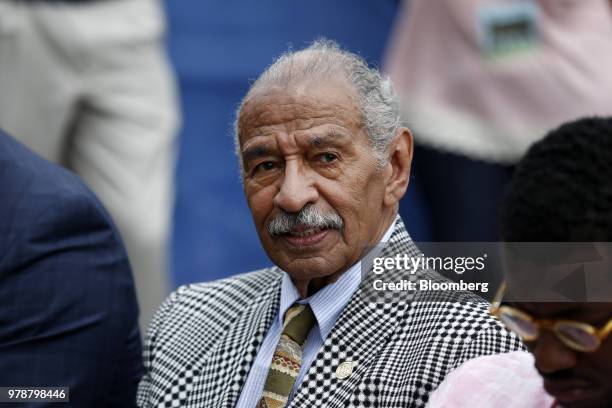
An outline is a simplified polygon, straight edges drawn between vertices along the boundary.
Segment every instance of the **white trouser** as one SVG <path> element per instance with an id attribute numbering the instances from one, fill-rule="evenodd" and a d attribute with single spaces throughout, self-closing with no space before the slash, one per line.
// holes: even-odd
<path id="1" fill-rule="evenodd" d="M 164 23 L 159 3 L 155 0 L 112 0 L 73 4 L 0 0 L 0 127 L 49 160 L 63 164 L 81 176 L 95 192 L 114 218 L 126 244 L 134 272 L 141 310 L 141 325 L 146 324 L 167 293 L 167 243 L 173 196 L 173 180 L 178 112 L 175 85 L 163 48 Z"/>

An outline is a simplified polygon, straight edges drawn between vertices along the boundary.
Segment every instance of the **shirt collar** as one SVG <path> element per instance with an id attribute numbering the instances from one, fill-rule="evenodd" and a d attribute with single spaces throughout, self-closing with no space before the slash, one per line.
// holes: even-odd
<path id="1" fill-rule="evenodd" d="M 310 304 L 317 321 L 321 337 L 324 341 L 331 331 L 337 319 L 342 311 L 361 282 L 361 259 L 340 276 L 338 280 L 324 287 L 313 295 L 305 299 L 300 299 L 299 294 L 290 277 L 286 272 L 283 272 L 281 291 L 280 306 L 278 318 L 281 327 L 284 314 L 290 306 L 296 302 Z M 387 230 L 383 236 L 380 242 L 387 242 L 395 228 L 396 221 L 394 221 Z"/>

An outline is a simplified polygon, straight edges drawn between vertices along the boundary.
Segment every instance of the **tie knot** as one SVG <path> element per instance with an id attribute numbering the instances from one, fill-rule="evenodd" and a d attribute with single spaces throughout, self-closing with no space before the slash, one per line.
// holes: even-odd
<path id="1" fill-rule="evenodd" d="M 302 347 L 312 327 L 314 326 L 316 319 L 312 310 L 309 304 L 294 304 L 285 313 L 284 317 L 282 334 L 288 336 Z"/>

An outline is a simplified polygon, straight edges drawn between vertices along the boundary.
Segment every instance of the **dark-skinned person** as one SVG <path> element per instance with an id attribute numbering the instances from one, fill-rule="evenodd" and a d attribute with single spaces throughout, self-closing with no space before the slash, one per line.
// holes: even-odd
<path id="1" fill-rule="evenodd" d="M 502 213 L 502 235 L 504 242 L 505 280 L 491 311 L 511 330 L 522 338 L 531 353 L 515 352 L 477 358 L 467 362 L 451 373 L 432 395 L 428 407 L 521 407 L 612 408 L 612 287 L 611 272 L 612 212 L 612 120 L 608 118 L 586 118 L 562 125 L 549 133 L 546 138 L 532 146 L 520 163 L 507 192 Z"/>

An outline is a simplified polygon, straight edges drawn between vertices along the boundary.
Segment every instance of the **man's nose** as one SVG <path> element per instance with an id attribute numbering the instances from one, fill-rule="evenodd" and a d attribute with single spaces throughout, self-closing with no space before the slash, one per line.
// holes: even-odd
<path id="1" fill-rule="evenodd" d="M 308 173 L 297 161 L 287 161 L 285 166 L 283 178 L 278 192 L 274 198 L 274 205 L 288 212 L 295 213 L 300 211 L 306 204 L 314 204 L 317 200 L 318 196 L 318 192 L 313 183 L 312 177 Z"/>
<path id="2" fill-rule="evenodd" d="M 532 345 L 531 350 L 536 362 L 537 369 L 543 374 L 549 374 L 566 369 L 573 368 L 577 362 L 577 352 L 564 345 L 560 339 L 552 332 L 548 330 L 543 330 L 536 341 Z"/>

